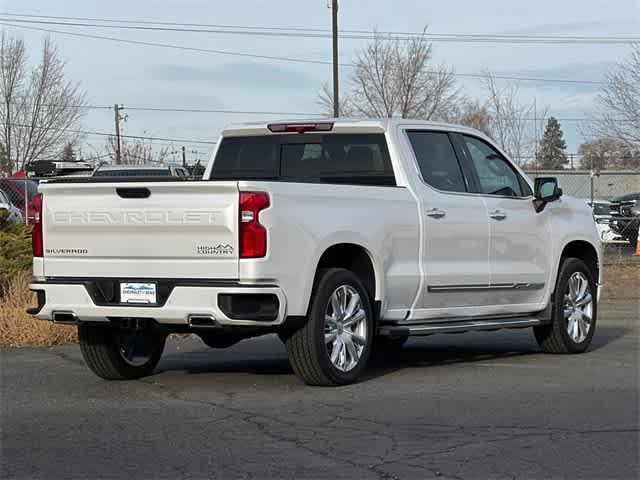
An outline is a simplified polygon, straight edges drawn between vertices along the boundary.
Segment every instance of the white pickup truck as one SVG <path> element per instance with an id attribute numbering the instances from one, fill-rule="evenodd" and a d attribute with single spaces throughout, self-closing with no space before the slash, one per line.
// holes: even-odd
<path id="1" fill-rule="evenodd" d="M 232 126 L 225 129 L 201 182 L 158 178 L 120 178 L 64 179 L 40 183 L 42 215 L 33 232 L 34 257 L 32 290 L 37 291 L 38 305 L 29 311 L 41 320 L 77 324 L 81 350 L 90 369 L 105 379 L 130 379 L 150 374 L 161 357 L 167 333 L 194 332 L 210 347 L 223 348 L 249 337 L 276 332 L 285 343 L 293 370 L 309 385 L 337 385 L 357 381 L 374 349 L 390 353 L 412 335 L 531 327 L 543 351 L 553 353 L 585 352 L 594 335 L 602 274 L 602 250 L 591 210 L 580 200 L 564 197 L 554 178 L 537 179 L 535 185 L 489 138 L 472 129 L 451 125 L 399 119 L 263 123 Z"/>

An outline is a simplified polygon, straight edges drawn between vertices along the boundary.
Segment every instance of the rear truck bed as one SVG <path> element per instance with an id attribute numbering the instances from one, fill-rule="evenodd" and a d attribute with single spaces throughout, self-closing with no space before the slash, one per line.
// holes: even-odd
<path id="1" fill-rule="evenodd" d="M 123 317 L 149 319 L 161 324 L 213 327 L 228 325 L 276 325 L 283 322 L 286 304 L 281 289 L 274 285 L 257 283 L 244 284 L 239 281 L 240 235 L 239 228 L 239 202 L 248 195 L 239 192 L 237 182 L 171 181 L 141 180 L 133 182 L 69 182 L 41 183 L 40 190 L 43 196 L 40 230 L 40 250 L 34 257 L 34 280 L 29 287 L 38 293 L 38 307 L 32 310 L 39 319 L 68 323 L 83 322 L 106 322 Z M 243 230 L 255 226 L 258 212 L 244 211 Z M 247 217 L 254 214 L 254 222 Z M 252 240 L 245 235 L 245 243 Z"/>

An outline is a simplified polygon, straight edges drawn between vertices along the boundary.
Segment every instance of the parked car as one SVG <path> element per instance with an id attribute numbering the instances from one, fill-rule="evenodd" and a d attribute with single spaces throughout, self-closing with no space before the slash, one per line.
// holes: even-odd
<path id="1" fill-rule="evenodd" d="M 610 226 L 612 231 L 626 239 L 634 248 L 637 245 L 640 222 L 640 192 L 621 195 L 613 198 L 611 203 L 612 219 Z"/>
<path id="2" fill-rule="evenodd" d="M 592 202 L 586 202 L 592 209 L 594 218 L 601 240 L 606 243 L 615 241 L 620 239 L 620 236 L 616 234 L 611 230 L 610 225 L 612 219 L 611 202 L 604 200 L 595 200 Z"/>
<path id="3" fill-rule="evenodd" d="M 226 128 L 201 182 L 124 178 L 119 181 L 95 177 L 83 182 L 72 178 L 42 182 L 43 220 L 34 231 L 34 280 L 29 287 L 38 293 L 38 306 L 29 311 L 39 319 L 77 325 L 83 358 L 95 374 L 106 379 L 134 379 L 148 374 L 157 366 L 168 332 L 196 332 L 209 347 L 224 348 L 244 338 L 276 332 L 286 345 L 292 368 L 309 385 L 343 385 L 360 379 L 374 348 L 391 352 L 411 336 L 531 327 L 543 351 L 553 353 L 582 353 L 589 347 L 595 330 L 602 279 L 602 247 L 589 207 L 581 200 L 563 196 L 555 178 L 537 178 L 535 184 L 484 134 L 466 127 L 404 119 L 344 120 L 239 125 Z"/>
<path id="4" fill-rule="evenodd" d="M 35 200 L 38 194 L 38 183 L 34 180 L 23 178 L 0 178 L 0 189 L 19 211 L 23 217 L 26 212 L 27 216 L 27 222 L 32 225 L 36 220 L 39 213 Z M 26 210 L 25 209 L 25 195 L 26 197 Z"/>
<path id="5" fill-rule="evenodd" d="M 9 223 L 19 223 L 23 222 L 23 217 L 19 209 L 13 205 L 11 201 L 7 197 L 4 192 L 0 190 L 0 221 L 6 221 Z"/>
<path id="6" fill-rule="evenodd" d="M 93 172 L 93 176 L 98 177 L 180 177 L 188 177 L 189 173 L 187 169 L 181 166 L 167 165 L 111 165 L 107 166 L 102 166 L 98 168 Z"/>

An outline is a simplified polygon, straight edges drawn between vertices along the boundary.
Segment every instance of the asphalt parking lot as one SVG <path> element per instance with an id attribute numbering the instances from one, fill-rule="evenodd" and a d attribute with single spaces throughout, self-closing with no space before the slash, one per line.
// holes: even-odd
<path id="1" fill-rule="evenodd" d="M 410 341 L 396 357 L 376 360 L 363 383 L 342 388 L 312 388 L 302 385 L 290 370 L 282 344 L 273 336 L 246 341 L 226 350 L 211 350 L 195 339 L 171 340 L 156 373 L 142 382 L 104 382 L 86 370 L 77 346 L 1 350 L 1 478 L 348 478 L 638 478 L 640 466 L 639 390 L 640 382 L 640 301 L 618 301 L 601 304 L 600 324 L 590 353 L 574 356 L 542 355 L 528 330 L 434 336 Z"/>

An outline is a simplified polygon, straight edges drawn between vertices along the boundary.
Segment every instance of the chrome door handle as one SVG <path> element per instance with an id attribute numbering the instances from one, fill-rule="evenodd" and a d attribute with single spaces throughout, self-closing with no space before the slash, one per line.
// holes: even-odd
<path id="1" fill-rule="evenodd" d="M 432 218 L 438 219 L 444 217 L 446 214 L 446 212 L 437 208 L 433 208 L 429 210 L 428 210 L 426 214 L 428 216 Z"/>
<path id="2" fill-rule="evenodd" d="M 494 211 L 489 214 L 490 218 L 500 221 L 506 219 L 506 215 L 503 211 L 497 210 Z"/>

